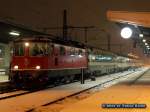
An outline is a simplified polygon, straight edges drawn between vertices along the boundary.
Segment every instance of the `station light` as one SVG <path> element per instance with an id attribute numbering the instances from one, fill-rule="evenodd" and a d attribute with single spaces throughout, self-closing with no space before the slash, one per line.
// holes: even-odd
<path id="1" fill-rule="evenodd" d="M 27 42 L 25 42 L 25 46 L 28 47 L 29 45 L 29 43 Z"/>
<path id="2" fill-rule="evenodd" d="M 146 42 L 146 39 L 143 39 L 143 42 Z"/>
<path id="3" fill-rule="evenodd" d="M 15 64 L 14 69 L 18 69 L 19 68 L 17 64 L 16 66 Z"/>
<path id="4" fill-rule="evenodd" d="M 20 33 L 16 31 L 12 31 L 8 33 L 11 35 L 14 36 L 20 36 Z"/>
<path id="5" fill-rule="evenodd" d="M 131 38 L 133 32 L 132 32 L 131 28 L 127 27 L 126 27 L 122 29 L 121 32 L 121 36 L 126 39 Z"/>
<path id="6" fill-rule="evenodd" d="M 149 44 L 145 43 L 146 46 Z"/>
<path id="7" fill-rule="evenodd" d="M 38 66 L 36 66 L 36 69 L 40 69 L 41 68 L 38 64 Z"/>
<path id="8" fill-rule="evenodd" d="M 139 37 L 143 38 L 145 36 L 143 34 L 139 34 Z"/>

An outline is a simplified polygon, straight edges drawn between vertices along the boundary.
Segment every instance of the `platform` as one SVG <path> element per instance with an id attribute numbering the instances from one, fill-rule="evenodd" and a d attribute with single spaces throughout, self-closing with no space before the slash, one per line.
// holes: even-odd
<path id="1" fill-rule="evenodd" d="M 80 101 L 76 103 L 65 107 L 61 112 L 150 112 L 150 71 L 141 77 L 137 78 L 137 79 L 134 83 L 133 79 L 127 80 L 122 83 L 116 85 L 98 92 L 91 96 L 86 99 Z M 121 108 L 120 109 L 116 108 L 114 109 L 102 108 L 102 104 L 146 104 L 147 106 L 147 108 L 140 109 L 140 108 L 129 109 Z"/>

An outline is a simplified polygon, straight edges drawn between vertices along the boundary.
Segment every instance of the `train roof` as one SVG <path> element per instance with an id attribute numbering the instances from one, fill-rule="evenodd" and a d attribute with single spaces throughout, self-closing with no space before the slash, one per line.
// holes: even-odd
<path id="1" fill-rule="evenodd" d="M 36 36 L 25 37 L 21 37 L 14 40 L 13 42 L 29 41 L 40 42 L 50 42 L 63 45 L 75 47 L 79 48 L 83 48 L 84 50 L 85 46 L 84 43 L 79 42 L 70 40 L 66 40 L 60 39 L 60 37 L 55 36 L 51 35 L 47 36 L 43 35 L 34 35 Z"/>
<path id="2" fill-rule="evenodd" d="M 137 59 L 131 56 L 125 55 L 124 55 L 110 51 L 100 48 L 89 45 L 81 42 L 69 40 L 63 40 L 62 38 L 52 35 L 34 35 L 36 36 L 21 37 L 19 37 L 12 42 L 30 41 L 34 41 L 39 42 L 37 41 L 42 42 L 42 41 L 45 42 L 47 41 L 52 42 L 58 44 L 69 46 L 80 48 L 85 49 L 85 48 L 90 49 L 95 49 L 101 51 L 103 53 L 110 55 L 116 56 L 120 56 L 132 59 Z"/>

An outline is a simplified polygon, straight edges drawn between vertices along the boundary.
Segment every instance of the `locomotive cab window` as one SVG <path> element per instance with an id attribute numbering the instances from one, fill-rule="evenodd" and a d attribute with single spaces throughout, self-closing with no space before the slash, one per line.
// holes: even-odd
<path id="1" fill-rule="evenodd" d="M 25 52 L 24 49 L 24 45 L 21 43 L 16 43 L 18 44 L 14 44 L 14 49 L 13 50 L 14 56 L 24 56 Z"/>
<path id="2" fill-rule="evenodd" d="M 48 43 L 32 43 L 30 47 L 30 56 L 47 56 L 51 54 L 52 50 L 52 46 Z"/>

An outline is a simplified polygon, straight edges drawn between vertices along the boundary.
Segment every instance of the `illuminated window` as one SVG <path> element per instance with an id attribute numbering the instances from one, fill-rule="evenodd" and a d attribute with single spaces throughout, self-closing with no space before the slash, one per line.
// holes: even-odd
<path id="1" fill-rule="evenodd" d="M 35 43 L 31 43 L 29 50 L 30 48 L 30 56 L 47 56 L 51 54 L 53 50 L 54 46 L 53 46 L 49 43 L 41 43 L 37 42 Z"/>

